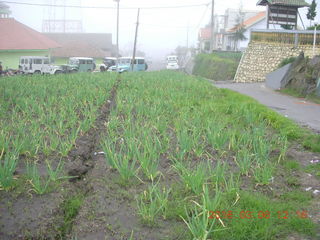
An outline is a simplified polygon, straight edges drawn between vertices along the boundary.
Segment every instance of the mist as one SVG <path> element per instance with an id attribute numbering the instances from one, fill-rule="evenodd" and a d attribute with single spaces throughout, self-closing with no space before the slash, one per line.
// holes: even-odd
<path id="1" fill-rule="evenodd" d="M 132 0 L 120 0 L 120 31 L 119 36 L 120 46 L 120 50 L 123 54 L 129 52 L 132 47 L 134 39 L 135 26 L 138 7 L 142 8 L 140 14 L 140 22 L 138 40 L 138 50 L 144 52 L 148 58 L 155 59 L 163 59 L 166 55 L 171 53 L 178 46 L 197 46 L 198 34 L 199 28 L 210 22 L 211 5 L 183 8 L 143 9 L 146 7 L 154 7 L 177 6 L 209 4 L 211 0 L 178 0 L 174 1 L 166 0 L 137 0 L 132 3 Z M 113 37 L 113 43 L 116 44 L 116 3 L 112 0 L 55 0 L 56 4 L 77 5 L 96 7 L 115 7 L 111 9 L 68 8 L 66 8 L 64 13 L 64 8 L 51 8 L 43 6 L 29 6 L 6 3 L 11 7 L 12 13 L 12 17 L 34 29 L 41 32 L 43 20 L 52 18 L 61 19 L 65 18 L 71 20 L 82 20 L 83 27 L 83 31 L 89 33 L 112 33 Z M 244 1 L 234 0 L 215 0 L 215 14 L 223 14 L 227 8 L 232 8 L 237 9 L 242 5 L 243 9 L 264 11 L 266 7 L 256 7 L 257 0 L 248 0 Z M 22 2 L 49 4 L 53 4 L 54 0 L 39 0 L 35 1 L 25 0 Z M 299 11 L 305 20 L 306 8 Z M 122 9 L 131 7 L 135 9 Z M 318 6 L 318 12 L 320 12 L 320 6 Z M 308 21 L 304 21 L 308 26 Z"/>

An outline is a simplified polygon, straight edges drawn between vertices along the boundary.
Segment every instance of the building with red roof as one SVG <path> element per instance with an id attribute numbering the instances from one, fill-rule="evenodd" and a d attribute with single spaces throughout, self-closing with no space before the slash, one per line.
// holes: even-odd
<path id="1" fill-rule="evenodd" d="M 19 22 L 12 18 L 0 18 L 0 60 L 4 68 L 11 68 L 16 69 L 18 68 L 20 56 L 50 56 L 52 50 L 60 47 L 60 45 L 53 40 L 23 24 Z"/>
<path id="2" fill-rule="evenodd" d="M 249 42 L 250 34 L 251 29 L 266 29 L 266 12 L 253 11 L 249 10 L 242 10 L 240 14 L 238 9 L 227 9 L 224 15 L 215 16 L 214 49 L 221 50 L 241 50 L 246 48 Z M 199 30 L 199 45 L 201 52 L 209 52 L 210 47 L 211 31 L 210 24 L 206 27 Z M 237 31 L 242 28 L 244 32 L 245 40 L 234 41 L 234 36 Z M 243 20 L 242 24 L 236 24 L 239 20 L 240 15 Z"/>
<path id="3" fill-rule="evenodd" d="M 250 35 L 251 29 L 266 29 L 267 16 L 265 11 L 262 11 L 253 16 L 249 18 L 244 20 L 241 24 L 234 26 L 231 28 L 226 30 L 225 34 L 224 35 L 224 48 L 228 50 L 244 50 L 248 45 L 250 41 Z M 241 40 L 235 40 L 235 34 L 242 29 L 245 39 Z"/>

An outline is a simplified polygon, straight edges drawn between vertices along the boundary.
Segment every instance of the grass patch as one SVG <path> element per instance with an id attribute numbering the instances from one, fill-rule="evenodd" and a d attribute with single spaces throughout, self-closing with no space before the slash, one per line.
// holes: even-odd
<path id="1" fill-rule="evenodd" d="M 284 194 L 283 194 L 281 198 L 286 201 L 292 202 L 292 201 L 297 203 L 298 204 L 300 203 L 302 205 L 306 203 L 312 199 L 312 197 L 311 193 L 307 192 L 303 192 L 299 190 L 293 190 L 295 191 L 288 192 Z"/>
<path id="2" fill-rule="evenodd" d="M 84 199 L 85 196 L 82 194 L 77 194 L 75 195 L 70 197 L 64 201 L 62 205 L 62 209 L 64 217 L 64 222 L 62 226 L 60 226 L 59 231 L 60 237 L 66 237 L 67 234 L 71 231 L 75 217 L 77 216 L 80 209 L 83 203 Z"/>
<path id="3" fill-rule="evenodd" d="M 316 225 L 308 218 L 303 218 L 297 214 L 299 210 L 299 214 L 303 211 L 302 206 L 308 202 L 311 198 L 304 197 L 296 191 L 294 194 L 288 193 L 284 199 L 280 201 L 274 201 L 261 194 L 248 192 L 240 192 L 240 200 L 234 205 L 234 196 L 224 196 L 221 202 L 223 203 L 219 210 L 222 211 L 232 211 L 232 219 L 228 219 L 226 216 L 222 215 L 222 219 L 223 220 L 227 230 L 222 232 L 218 231 L 212 234 L 212 239 L 225 239 L 226 234 L 228 235 L 228 239 L 235 239 L 239 240 L 250 239 L 263 239 L 267 240 L 278 239 L 283 239 L 293 231 L 309 236 L 314 236 Z M 225 229 L 222 226 L 221 229 Z"/>
<path id="4" fill-rule="evenodd" d="M 301 128 L 298 124 L 291 120 L 281 115 L 265 106 L 260 104 L 255 100 L 247 96 L 239 94 L 227 89 L 221 89 L 226 97 L 230 100 L 229 111 L 233 113 L 237 112 L 241 112 L 241 109 L 246 109 L 254 113 L 253 117 L 258 121 L 264 121 L 275 130 L 282 136 L 284 136 L 289 140 L 302 142 L 305 148 L 314 152 L 320 152 L 320 135 L 314 134 L 309 130 Z M 243 112 L 240 114 L 244 114 Z"/>
<path id="5" fill-rule="evenodd" d="M 234 78 L 241 56 L 239 53 L 239 57 L 229 56 L 227 55 L 223 56 L 220 54 L 213 53 L 211 54 L 198 54 L 195 60 L 195 65 L 193 70 L 193 74 L 196 75 L 215 80 L 231 80 Z"/>
<path id="6" fill-rule="evenodd" d="M 286 160 L 288 161 L 284 161 L 283 164 L 284 168 L 289 171 L 294 170 L 299 170 L 301 167 L 299 162 L 295 160 Z"/>
<path id="7" fill-rule="evenodd" d="M 288 95 L 300 98 L 304 98 L 304 99 L 315 103 L 320 104 L 320 97 L 314 94 L 314 93 L 307 95 L 303 94 L 299 92 L 295 89 L 291 88 L 286 88 L 281 90 L 280 91 L 280 92 Z"/>
<path id="8" fill-rule="evenodd" d="M 315 176 L 320 179 L 320 163 L 316 163 L 318 164 L 312 164 L 306 167 L 305 170 L 307 172 L 314 175 Z"/>

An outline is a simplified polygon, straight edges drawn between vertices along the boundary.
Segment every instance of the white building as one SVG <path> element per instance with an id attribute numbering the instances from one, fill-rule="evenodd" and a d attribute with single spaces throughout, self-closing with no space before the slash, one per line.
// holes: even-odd
<path id="1" fill-rule="evenodd" d="M 236 26 L 234 25 L 233 27 L 226 30 L 225 34 L 223 34 L 223 50 L 244 50 L 248 45 L 250 41 L 250 37 L 251 29 L 266 29 L 267 22 L 266 13 L 267 12 L 259 12 L 259 13 L 243 21 L 243 23 Z M 240 28 L 244 28 L 244 32 L 243 34 L 245 38 L 246 39 L 236 41 L 234 37 L 236 33 Z"/>
<path id="2" fill-rule="evenodd" d="M 214 39 L 215 37 L 214 48 L 216 50 L 225 50 L 236 51 L 245 49 L 250 41 L 250 29 L 266 29 L 267 24 L 266 21 L 266 12 L 262 12 L 249 10 L 227 9 L 224 15 L 220 15 L 215 17 L 215 28 Z M 199 34 L 199 48 L 201 52 L 209 52 L 210 46 L 211 32 L 210 25 L 208 25 L 204 28 L 200 29 Z M 239 22 L 242 22 L 242 26 L 245 30 L 244 34 L 246 39 L 247 40 L 240 40 L 236 42 L 234 39 L 235 34 L 239 28 Z"/>

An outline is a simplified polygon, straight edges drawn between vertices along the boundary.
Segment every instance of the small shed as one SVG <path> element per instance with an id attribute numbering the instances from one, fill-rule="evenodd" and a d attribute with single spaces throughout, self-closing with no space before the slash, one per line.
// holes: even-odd
<path id="1" fill-rule="evenodd" d="M 298 15 L 299 14 L 298 9 L 300 8 L 309 6 L 309 4 L 303 0 L 259 0 L 257 4 L 259 6 L 267 6 L 267 29 L 269 29 L 269 25 L 272 24 L 289 26 L 293 29 L 297 29 Z"/>

